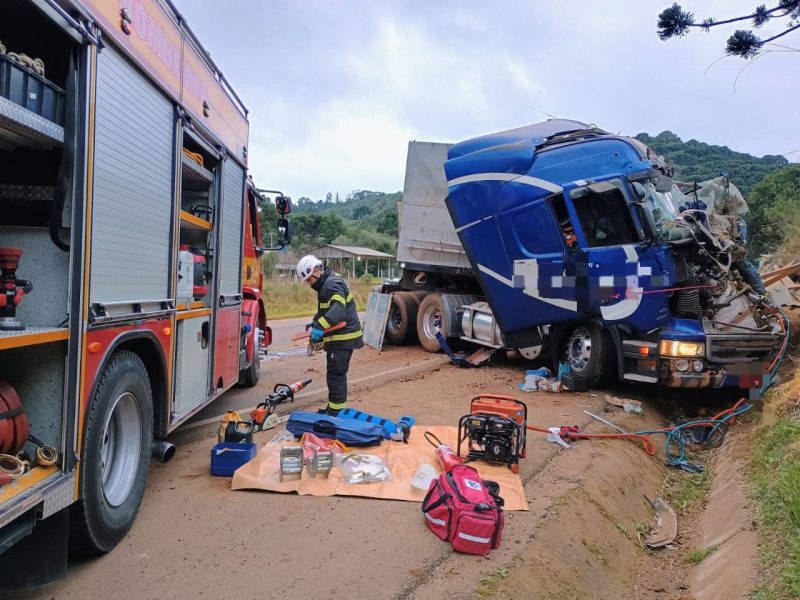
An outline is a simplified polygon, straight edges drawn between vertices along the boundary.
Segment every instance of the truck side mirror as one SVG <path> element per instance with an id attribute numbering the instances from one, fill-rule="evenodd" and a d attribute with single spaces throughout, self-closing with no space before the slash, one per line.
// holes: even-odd
<path id="1" fill-rule="evenodd" d="M 278 242 L 279 246 L 283 247 L 287 246 L 291 243 L 292 235 L 291 227 L 291 223 L 289 219 L 283 218 L 277 219 L 278 235 Z"/>
<path id="2" fill-rule="evenodd" d="M 280 195 L 275 198 L 275 204 L 277 212 L 282 216 L 284 216 L 291 213 L 292 208 L 291 205 L 291 197 Z"/>

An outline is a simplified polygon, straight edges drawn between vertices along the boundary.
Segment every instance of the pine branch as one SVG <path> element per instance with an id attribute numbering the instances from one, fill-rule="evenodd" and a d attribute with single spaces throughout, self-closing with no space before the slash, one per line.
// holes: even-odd
<path id="1" fill-rule="evenodd" d="M 788 28 L 784 31 L 770 38 L 768 38 L 760 42 L 762 45 L 773 41 L 795 30 L 800 29 L 800 24 L 797 24 Z"/>
<path id="2" fill-rule="evenodd" d="M 737 17 L 719 21 L 715 20 L 711 21 L 707 26 L 706 24 L 709 20 L 704 21 L 704 23 L 699 25 L 695 24 L 689 26 L 693 27 L 703 28 L 707 29 L 711 27 L 728 24 L 745 20 L 760 18 L 764 15 L 769 15 L 780 10 L 785 10 L 784 6 L 777 6 L 768 10 L 762 5 L 763 10 L 757 10 L 753 13 L 748 15 Z M 766 21 L 764 19 L 759 25 Z"/>

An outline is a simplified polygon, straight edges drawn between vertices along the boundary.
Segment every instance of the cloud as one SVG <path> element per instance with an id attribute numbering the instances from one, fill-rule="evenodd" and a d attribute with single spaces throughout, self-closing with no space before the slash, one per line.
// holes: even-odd
<path id="1" fill-rule="evenodd" d="M 408 140 L 455 141 L 543 120 L 548 114 L 592 122 L 610 130 L 631 134 L 670 129 L 685 139 L 694 138 L 756 154 L 775 153 L 796 147 L 796 121 L 777 117 L 795 114 L 797 54 L 768 55 L 743 71 L 734 92 L 733 83 L 745 62 L 728 58 L 705 70 L 721 55 L 730 30 L 695 32 L 683 39 L 661 42 L 656 35 L 656 17 L 672 0 L 611 0 L 598 4 L 512 0 L 490 3 L 469 3 L 462 0 L 421 1 L 311 0 L 300 2 L 233 0 L 227 4 L 209 0 L 184 0 L 178 5 L 251 110 L 251 168 L 260 186 L 280 185 L 289 195 L 322 198 L 328 190 L 345 194 L 354 189 L 400 190 Z M 684 0 L 683 5 L 698 16 L 732 17 L 753 10 L 753 0 Z"/>

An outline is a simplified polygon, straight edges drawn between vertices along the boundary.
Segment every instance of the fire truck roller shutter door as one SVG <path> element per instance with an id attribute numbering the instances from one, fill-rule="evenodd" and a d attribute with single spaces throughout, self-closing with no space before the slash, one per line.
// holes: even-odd
<path id="1" fill-rule="evenodd" d="M 160 300 L 168 298 L 169 264 L 172 240 L 171 234 L 174 150 L 174 109 L 170 101 L 159 91 L 126 59 L 109 42 L 98 57 L 96 107 L 95 148 L 91 270 L 90 279 L 90 303 L 108 303 L 143 300 Z"/>
<path id="2" fill-rule="evenodd" d="M 223 188 L 221 242 L 219 255 L 220 259 L 219 294 L 225 296 L 241 294 L 242 229 L 243 225 L 244 190 L 244 169 L 229 156 L 226 160 L 223 167 Z"/>

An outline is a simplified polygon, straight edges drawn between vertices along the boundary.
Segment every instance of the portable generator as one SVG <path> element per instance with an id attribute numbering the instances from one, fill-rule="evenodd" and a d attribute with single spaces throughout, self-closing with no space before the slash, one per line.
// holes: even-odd
<path id="1" fill-rule="evenodd" d="M 470 406 L 470 413 L 459 419 L 458 434 L 458 456 L 462 457 L 462 444 L 468 439 L 466 461 L 481 460 L 491 463 L 507 464 L 513 473 L 519 473 L 519 459 L 526 456 L 527 405 L 511 397 L 488 394 L 484 394 L 472 399 Z"/>

